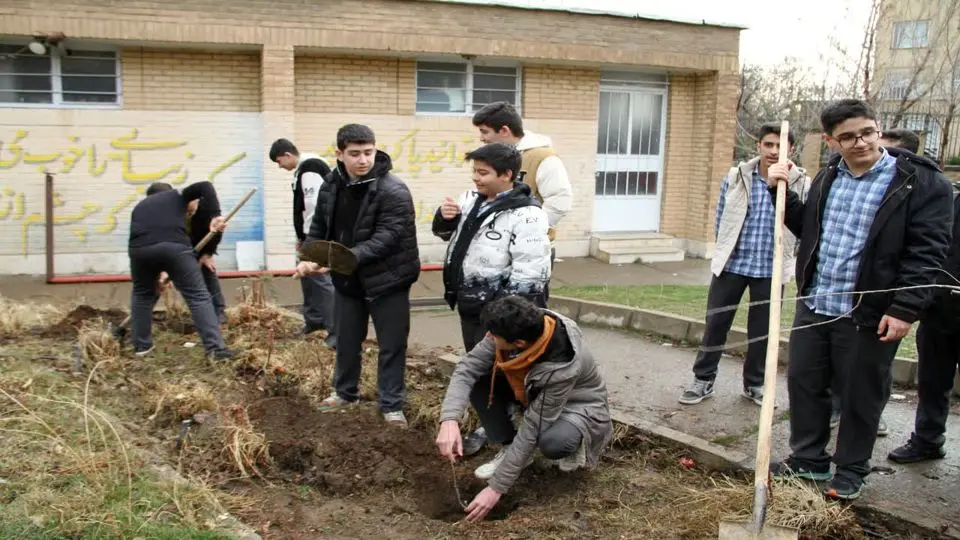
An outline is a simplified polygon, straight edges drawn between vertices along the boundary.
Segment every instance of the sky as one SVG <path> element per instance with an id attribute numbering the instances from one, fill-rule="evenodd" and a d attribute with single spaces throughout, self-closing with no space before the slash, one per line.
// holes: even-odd
<path id="1" fill-rule="evenodd" d="M 871 0 L 806 0 L 784 4 L 776 2 L 754 0 L 631 0 L 466 0 L 471 2 L 536 7 L 562 7 L 616 11 L 623 13 L 659 16 L 687 20 L 727 23 L 748 27 L 741 34 L 741 63 L 769 65 L 782 61 L 786 56 L 792 56 L 815 71 L 827 73 L 831 63 L 840 60 L 835 43 L 848 49 L 855 59 L 858 54 L 870 9 Z"/>

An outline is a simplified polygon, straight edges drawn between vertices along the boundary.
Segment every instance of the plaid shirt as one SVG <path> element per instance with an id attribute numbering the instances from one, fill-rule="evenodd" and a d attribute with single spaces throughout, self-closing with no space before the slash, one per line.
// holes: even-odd
<path id="1" fill-rule="evenodd" d="M 881 148 L 882 156 L 870 169 L 859 177 L 855 177 L 841 159 L 836 178 L 830 188 L 822 220 L 820 245 L 817 264 L 807 295 L 833 294 L 804 300 L 808 307 L 816 313 L 827 316 L 849 315 L 853 308 L 853 295 L 862 255 L 868 234 L 884 196 L 896 173 L 896 159 Z"/>
<path id="2" fill-rule="evenodd" d="M 724 271 L 754 278 L 772 278 L 773 241 L 775 213 L 768 189 L 768 184 L 761 176 L 757 168 L 752 174 L 747 213 L 737 243 L 726 264 Z M 725 198 L 729 183 L 725 180 L 722 185 L 717 208 L 715 231 L 719 231 L 721 218 L 725 205 Z"/>

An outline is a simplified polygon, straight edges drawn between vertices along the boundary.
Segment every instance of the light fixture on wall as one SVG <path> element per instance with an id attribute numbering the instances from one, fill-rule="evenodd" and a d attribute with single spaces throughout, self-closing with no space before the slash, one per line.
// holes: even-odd
<path id="1" fill-rule="evenodd" d="M 63 41 L 67 38 L 63 32 L 51 32 L 44 34 L 37 34 L 31 42 L 27 46 L 29 51 L 36 55 L 45 55 L 52 46 L 64 51 Z"/>
<path id="2" fill-rule="evenodd" d="M 41 41 L 36 38 L 28 44 L 28 49 L 33 53 L 37 55 L 42 55 L 46 54 L 47 48 L 45 44 Z"/>

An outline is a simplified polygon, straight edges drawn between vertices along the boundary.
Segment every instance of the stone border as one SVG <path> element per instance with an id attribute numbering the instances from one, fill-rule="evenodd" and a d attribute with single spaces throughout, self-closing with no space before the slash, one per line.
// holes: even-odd
<path id="1" fill-rule="evenodd" d="M 705 326 L 704 321 L 659 311 L 636 308 L 623 305 L 584 300 L 570 297 L 550 295 L 549 308 L 582 324 L 603 326 L 656 334 L 670 339 L 697 344 L 701 343 Z M 892 367 L 894 383 L 914 388 L 917 378 L 917 360 L 896 356 Z M 744 328 L 733 327 L 730 332 L 728 338 L 730 342 L 739 343 L 747 341 L 747 332 Z M 780 338 L 779 363 L 785 366 L 789 356 L 788 338 Z M 746 346 L 730 346 L 730 351 L 743 355 L 746 353 Z M 953 392 L 960 397 L 960 373 L 958 373 Z"/>

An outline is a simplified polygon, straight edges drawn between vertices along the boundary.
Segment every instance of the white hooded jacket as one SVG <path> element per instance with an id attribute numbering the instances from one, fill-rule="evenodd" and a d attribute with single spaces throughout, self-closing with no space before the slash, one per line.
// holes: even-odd
<path id="1" fill-rule="evenodd" d="M 550 227 L 556 227 L 563 217 L 571 211 L 572 203 L 572 189 L 565 166 L 558 156 L 549 156 L 541 162 L 537 171 L 536 185 L 543 208 L 547 215 Z M 521 152 L 529 149 L 552 146 L 552 140 L 547 136 L 531 132 L 526 130 L 524 135 L 517 144 L 517 149 Z"/>

